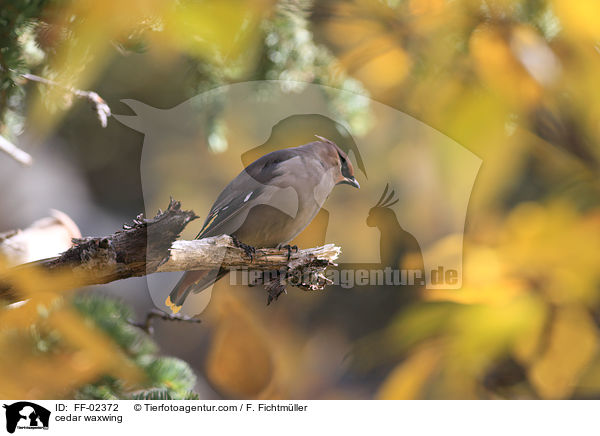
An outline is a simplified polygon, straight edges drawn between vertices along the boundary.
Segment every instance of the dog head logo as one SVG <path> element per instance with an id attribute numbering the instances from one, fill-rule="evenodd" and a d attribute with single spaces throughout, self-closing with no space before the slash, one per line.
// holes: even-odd
<path id="1" fill-rule="evenodd" d="M 22 401 L 8 405 L 4 405 L 6 417 L 6 428 L 9 433 L 14 433 L 16 429 L 48 429 L 50 416 L 50 411 L 43 407 L 31 402 Z"/>

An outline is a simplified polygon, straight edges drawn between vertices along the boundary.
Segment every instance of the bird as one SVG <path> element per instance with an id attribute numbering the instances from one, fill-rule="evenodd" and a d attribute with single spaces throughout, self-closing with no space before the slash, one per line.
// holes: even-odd
<path id="1" fill-rule="evenodd" d="M 312 221 L 335 186 L 343 183 L 359 189 L 359 183 L 355 177 L 353 165 L 345 152 L 331 140 L 315 135 L 319 140 L 298 146 L 277 150 L 264 155 L 250 164 L 223 189 L 212 206 L 196 239 L 228 234 L 244 247 L 281 248 L 297 236 Z M 224 276 L 229 271 L 222 269 L 186 271 L 166 299 L 165 304 L 175 314 L 179 311 L 190 293 L 199 293 Z"/>

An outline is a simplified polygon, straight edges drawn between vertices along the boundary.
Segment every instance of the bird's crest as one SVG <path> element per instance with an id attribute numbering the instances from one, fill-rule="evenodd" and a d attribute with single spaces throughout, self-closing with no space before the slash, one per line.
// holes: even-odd
<path id="1" fill-rule="evenodd" d="M 337 145 L 334 142 L 328 139 L 318 135 L 313 135 L 322 141 L 330 144 Z"/>
<path id="2" fill-rule="evenodd" d="M 389 188 L 389 184 L 386 184 L 386 186 L 384 190 L 382 195 L 377 203 L 374 207 L 376 208 L 379 207 L 383 208 L 386 207 L 390 207 L 395 204 L 400 200 L 397 197 L 394 201 L 393 199 L 394 195 L 395 195 L 395 191 L 393 190 L 386 196 L 388 192 Z"/>

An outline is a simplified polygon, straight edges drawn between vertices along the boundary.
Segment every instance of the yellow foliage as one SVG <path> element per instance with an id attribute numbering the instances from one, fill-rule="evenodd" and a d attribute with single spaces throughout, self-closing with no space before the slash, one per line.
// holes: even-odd
<path id="1" fill-rule="evenodd" d="M 244 72 L 253 62 L 253 47 L 258 41 L 260 20 L 268 14 L 273 2 L 269 0 L 254 1 L 212 0 L 199 2 L 170 0 L 130 1 L 109 0 L 103 1 L 84 0 L 68 2 L 57 15 L 59 19 L 54 25 L 61 26 L 68 37 L 55 48 L 56 53 L 49 59 L 49 65 L 58 82 L 70 88 L 87 89 L 116 55 L 113 45 L 127 38 L 134 38 L 143 34 L 147 36 L 157 51 L 157 56 L 163 58 L 179 53 L 202 58 L 223 68 L 235 67 Z M 49 115 L 44 108 L 43 100 L 60 101 L 64 99 L 64 91 L 57 87 L 47 90 L 51 94 L 35 99 L 31 114 L 39 132 L 47 132 L 58 120 L 59 112 Z"/>
<path id="2" fill-rule="evenodd" d="M 406 361 L 397 366 L 380 388 L 377 395 L 378 399 L 400 400 L 405 399 L 418 399 L 425 384 L 435 370 L 439 361 L 441 352 L 438 347 L 430 344 L 426 344 L 416 349 Z"/>
<path id="3" fill-rule="evenodd" d="M 215 326 L 216 330 L 206 362 L 206 371 L 208 379 L 222 392 L 234 398 L 254 398 L 260 395 L 268 386 L 273 377 L 274 367 L 271 350 L 267 341 L 266 336 L 252 314 L 242 308 L 239 301 L 233 298 L 224 298 L 220 300 L 219 308 L 220 314 Z"/>
<path id="4" fill-rule="evenodd" d="M 499 249 L 501 256 L 506 259 L 511 274 L 525 279 L 537 286 L 545 293 L 550 301 L 559 304 L 573 302 L 581 302 L 592 305 L 599 299 L 597 286 L 600 276 L 600 272 L 597 267 L 600 263 L 600 229 L 593 215 L 583 217 L 577 214 L 573 206 L 566 202 L 556 202 L 546 207 L 531 203 L 524 204 L 515 209 L 508 218 Z"/>
<path id="5" fill-rule="evenodd" d="M 580 306 L 565 306 L 557 309 L 554 317 L 554 321 L 549 332 L 548 346 L 538 360 L 530 367 L 529 378 L 539 394 L 543 398 L 551 399 L 568 398 L 575 389 L 579 377 L 586 366 L 597 353 L 599 339 L 596 325 L 585 309 Z"/>
<path id="6" fill-rule="evenodd" d="M 388 398 L 422 398 L 426 396 L 454 398 L 481 398 L 481 382 L 497 362 L 509 356 L 525 369 L 524 376 L 541 398 L 568 398 L 576 392 L 593 392 L 598 385 L 598 328 L 587 310 L 595 307 L 598 301 L 600 228 L 596 210 L 583 215 L 566 201 L 553 201 L 548 204 L 524 203 L 514 209 L 495 232 L 494 239 L 465 244 L 464 287 L 460 290 L 426 290 L 422 293 L 426 303 L 410 308 L 401 316 L 385 341 L 396 342 L 398 349 L 406 352 L 408 357 L 389 376 L 380 389 L 380 396 Z M 435 376 L 435 390 L 425 389 Z M 445 301 L 459 304 L 440 305 Z M 435 355 L 435 375 L 433 360 Z"/>
<path id="7" fill-rule="evenodd" d="M 454 318 L 448 332 L 450 345 L 448 354 L 452 356 L 453 363 L 474 377 L 481 376 L 486 367 L 495 359 L 502 355 L 511 354 L 519 342 L 524 338 L 539 333 L 540 327 L 545 320 L 545 308 L 538 299 L 528 296 L 516 297 L 504 305 L 471 305 L 463 307 L 459 315 Z"/>
<path id="8" fill-rule="evenodd" d="M 133 387 L 143 382 L 143 374 L 123 353 L 120 348 L 101 331 L 72 310 L 62 297 L 61 288 L 71 288 L 73 284 L 68 277 L 60 274 L 49 274 L 41 271 L 25 272 L 15 269 L 3 269 L 0 265 L 0 276 L 12 283 L 17 291 L 28 299 L 22 303 L 0 309 L 0 349 L 11 351 L 0 353 L 0 398 L 45 399 L 67 398 L 82 385 L 95 382 L 100 376 L 111 375 L 122 380 L 125 385 Z M 49 345 L 39 349 L 40 340 Z"/>
<path id="9" fill-rule="evenodd" d="M 372 92 L 376 95 L 387 91 L 391 88 L 401 83 L 408 74 L 412 66 L 412 62 L 408 54 L 399 47 L 391 47 L 386 49 L 384 42 L 379 45 L 374 45 L 378 42 L 374 42 L 364 49 L 373 53 L 382 53 L 372 57 L 369 62 L 355 70 L 355 74 L 358 79 L 371 85 Z"/>
<path id="10" fill-rule="evenodd" d="M 556 13 L 568 34 L 576 38 L 591 40 L 595 42 L 600 38 L 600 4 L 595 1 L 582 1 L 554 0 L 553 3 Z"/>
<path id="11" fill-rule="evenodd" d="M 475 64 L 475 68 L 484 82 L 499 94 L 503 96 L 516 106 L 529 106 L 535 104 L 540 99 L 542 92 L 540 85 L 526 70 L 520 63 L 510 45 L 510 36 L 512 29 L 490 24 L 481 24 L 473 33 L 469 42 L 469 46 Z"/>
<path id="12" fill-rule="evenodd" d="M 502 305 L 506 304 L 527 290 L 526 283 L 516 278 L 507 277 L 507 266 L 501 261 L 497 252 L 489 247 L 469 246 L 465 248 L 466 253 L 463 264 L 464 274 L 463 286 L 460 291 L 452 290 L 433 290 L 427 291 L 423 295 L 426 300 L 437 301 L 451 301 L 459 303 L 475 304 Z"/>
<path id="13" fill-rule="evenodd" d="M 395 2 L 334 0 L 313 5 L 326 18 L 309 18 L 337 58 L 329 66 L 332 75 L 341 68 L 361 81 L 372 95 L 440 130 L 485 160 L 473 193 L 465 235 L 452 233 L 428 248 L 442 257 L 454 255 L 464 241 L 463 287 L 458 290 L 423 290 L 418 303 L 408 307 L 381 331 L 371 332 L 367 368 L 385 359 L 394 369 L 379 387 L 377 398 L 485 398 L 501 396 L 487 377 L 509 360 L 517 386 L 507 397 L 569 398 L 581 393 L 597 397 L 600 386 L 600 357 L 597 352 L 598 328 L 594 321 L 600 300 L 600 213 L 598 207 L 597 163 L 600 158 L 600 103 L 598 41 L 600 37 L 600 2 L 592 1 L 548 0 L 536 15 L 524 19 L 532 2 L 505 0 L 412 0 Z M 262 38 L 260 21 L 271 12 L 272 0 L 144 1 L 66 1 L 56 23 L 68 35 L 49 60 L 50 77 L 68 86 L 86 89 L 112 60 L 112 44 L 145 33 L 156 59 L 165 62 L 180 55 L 202 58 L 228 79 L 240 79 L 256 65 Z M 19 307 L 0 310 L 0 349 L 12 351 L 0 356 L 0 397 L 49 398 L 64 396 L 102 374 L 111 374 L 135 385 L 141 377 L 122 353 L 99 331 L 65 306 L 61 289 L 74 287 L 69 278 L 37 272 L 28 275 L 2 271 L 29 302 Z M 348 333 L 322 328 L 310 337 L 275 308 L 266 315 L 240 298 L 214 299 L 219 311 L 205 366 L 208 382 L 228 396 L 252 398 L 340 395 L 330 386 L 342 364 L 330 356 L 344 356 Z M 32 102 L 33 123 L 41 132 L 56 124 L 60 115 L 47 116 L 41 100 L 59 101 L 61 92 L 57 87 Z M 374 141 L 367 144 L 387 159 L 368 175 L 376 178 L 393 171 L 403 155 Z M 299 245 L 312 245 L 327 226 L 328 214 L 322 211 L 298 241 Z M 280 137 L 295 144 L 310 141 L 314 132 L 299 124 L 297 132 Z M 50 342 L 60 337 L 62 347 L 35 351 L 33 337 L 42 335 Z M 305 311 L 324 300 L 296 298 L 294 310 Z M 368 233 L 357 234 L 344 250 L 359 250 Z M 434 216 L 428 203 L 423 202 L 422 217 Z M 541 125 L 538 117 L 548 112 L 551 116 Z"/>

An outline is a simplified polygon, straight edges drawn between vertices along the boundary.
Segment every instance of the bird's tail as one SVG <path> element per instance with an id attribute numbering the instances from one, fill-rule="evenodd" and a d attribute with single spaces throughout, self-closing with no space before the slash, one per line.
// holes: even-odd
<path id="1" fill-rule="evenodd" d="M 170 308 L 175 315 L 180 310 L 184 302 L 190 293 L 198 293 L 205 289 L 223 276 L 228 270 L 209 270 L 189 271 L 185 273 L 173 289 L 165 301 L 165 305 Z"/>

